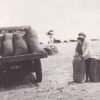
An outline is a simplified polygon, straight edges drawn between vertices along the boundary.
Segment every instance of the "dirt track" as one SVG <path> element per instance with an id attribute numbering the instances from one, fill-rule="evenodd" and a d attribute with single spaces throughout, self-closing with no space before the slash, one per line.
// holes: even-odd
<path id="1" fill-rule="evenodd" d="M 57 44 L 57 46 L 59 50 L 60 53 L 57 55 L 48 57 L 48 58 L 40 60 L 42 61 L 43 77 L 43 81 L 40 85 L 39 83 L 39 87 L 35 86 L 36 85 L 31 85 L 31 87 L 28 83 L 27 85 L 15 86 L 13 89 L 3 90 L 3 88 L 1 88 L 0 96 L 0 100 L 100 100 L 100 91 L 99 86 L 100 88 L 100 83 L 93 83 L 91 82 L 82 84 L 78 84 L 73 82 L 73 77 L 72 79 L 73 72 L 72 63 L 74 51 L 75 43 L 67 43 L 63 44 Z"/>

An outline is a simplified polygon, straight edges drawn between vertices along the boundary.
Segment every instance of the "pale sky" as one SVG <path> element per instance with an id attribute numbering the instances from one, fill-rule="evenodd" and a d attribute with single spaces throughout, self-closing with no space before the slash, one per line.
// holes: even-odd
<path id="1" fill-rule="evenodd" d="M 16 25 L 14 26 L 21 25 L 31 25 L 33 29 L 35 29 L 37 32 L 40 39 L 45 40 L 45 33 L 50 30 L 48 29 L 53 29 L 55 33 L 55 37 L 56 37 L 60 39 L 76 38 L 78 33 L 81 32 L 85 32 L 90 37 L 94 37 L 92 38 L 99 37 L 100 39 L 100 0 L 0 0 L 0 26 L 11 26 Z"/>

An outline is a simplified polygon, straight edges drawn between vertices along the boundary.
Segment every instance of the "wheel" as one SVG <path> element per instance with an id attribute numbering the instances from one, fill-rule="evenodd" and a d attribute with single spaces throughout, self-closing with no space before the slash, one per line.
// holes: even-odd
<path id="1" fill-rule="evenodd" d="M 36 82 L 42 82 L 42 73 L 41 60 L 39 59 L 35 59 L 34 62 L 35 70 Z"/>

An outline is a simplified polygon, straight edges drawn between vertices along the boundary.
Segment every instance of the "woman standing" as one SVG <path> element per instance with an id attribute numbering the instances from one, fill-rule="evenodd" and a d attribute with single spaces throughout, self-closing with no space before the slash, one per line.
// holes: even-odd
<path id="1" fill-rule="evenodd" d="M 78 36 L 77 40 L 77 44 L 75 52 L 75 56 L 80 56 L 84 58 L 85 59 L 86 71 L 86 81 L 88 81 L 89 74 L 90 62 L 90 49 L 89 44 L 86 40 L 86 35 L 83 33 L 79 33 Z"/>

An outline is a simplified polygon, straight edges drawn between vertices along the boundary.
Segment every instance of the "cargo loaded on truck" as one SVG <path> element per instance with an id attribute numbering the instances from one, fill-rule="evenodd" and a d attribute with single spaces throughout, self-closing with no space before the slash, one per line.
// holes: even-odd
<path id="1" fill-rule="evenodd" d="M 35 81 L 37 82 L 41 82 L 42 80 L 42 74 L 41 59 L 47 57 L 47 53 L 44 51 L 43 50 L 40 45 L 38 39 L 37 34 L 35 30 L 32 30 L 30 26 L 17 26 L 15 27 L 1 27 L 0 30 L 0 80 L 1 82 L 10 79 L 15 79 L 25 77 L 31 73 L 34 73 L 35 77 Z"/>

